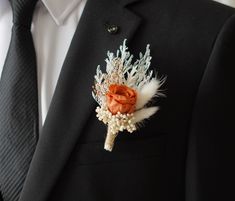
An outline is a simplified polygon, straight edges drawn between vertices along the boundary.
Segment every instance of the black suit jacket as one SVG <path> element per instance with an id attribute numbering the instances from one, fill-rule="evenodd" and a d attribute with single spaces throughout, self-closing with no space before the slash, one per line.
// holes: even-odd
<path id="1" fill-rule="evenodd" d="M 235 87 L 234 83 L 235 65 L 235 17 L 233 9 L 211 1 L 203 0 L 88 0 L 62 69 L 58 83 L 38 144 L 21 196 L 19 201 L 212 201 L 235 200 L 234 192 L 234 142 L 232 138 L 235 133 L 234 124 L 234 117 Z M 126 37 L 130 50 L 137 57 L 139 52 L 144 51 L 147 43 L 151 44 L 152 63 L 151 68 L 156 70 L 159 75 L 167 75 L 167 81 L 163 87 L 167 96 L 158 100 L 156 104 L 161 106 L 161 111 L 147 122 L 144 128 L 132 135 L 125 133 L 119 135 L 113 152 L 109 153 L 103 149 L 104 138 L 106 133 L 106 127 L 96 119 L 95 112 L 96 103 L 92 98 L 91 93 L 94 76 L 97 65 L 101 64 L 104 70 L 107 50 L 116 51 Z M 119 25 L 120 29 L 117 34 L 111 34 L 106 31 L 109 24 Z"/>

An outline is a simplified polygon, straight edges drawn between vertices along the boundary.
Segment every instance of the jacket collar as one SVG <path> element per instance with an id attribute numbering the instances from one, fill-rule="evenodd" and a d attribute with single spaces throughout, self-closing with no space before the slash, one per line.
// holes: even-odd
<path id="1" fill-rule="evenodd" d="M 135 2 L 142 1 L 140 0 L 116 0 L 117 2 L 123 6 L 125 6 Z"/>

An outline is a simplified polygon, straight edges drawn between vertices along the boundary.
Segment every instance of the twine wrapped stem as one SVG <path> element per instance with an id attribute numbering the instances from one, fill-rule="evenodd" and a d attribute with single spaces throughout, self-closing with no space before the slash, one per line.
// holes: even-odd
<path id="1" fill-rule="evenodd" d="M 104 148 L 106 150 L 111 152 L 114 146 L 115 140 L 118 134 L 119 133 L 113 133 L 113 130 L 112 132 L 109 125 L 108 128 L 108 129 L 105 141 Z"/>

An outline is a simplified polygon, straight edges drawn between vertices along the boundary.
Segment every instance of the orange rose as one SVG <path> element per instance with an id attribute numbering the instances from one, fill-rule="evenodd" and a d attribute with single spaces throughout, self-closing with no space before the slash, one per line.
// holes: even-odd
<path id="1" fill-rule="evenodd" d="M 111 86 L 110 84 L 109 90 L 106 95 L 107 103 L 108 108 L 111 113 L 115 115 L 116 114 L 119 112 L 123 114 L 126 113 L 132 113 L 135 111 L 135 107 L 137 98 L 137 94 L 136 91 L 124 85 L 122 85 L 112 84 Z"/>

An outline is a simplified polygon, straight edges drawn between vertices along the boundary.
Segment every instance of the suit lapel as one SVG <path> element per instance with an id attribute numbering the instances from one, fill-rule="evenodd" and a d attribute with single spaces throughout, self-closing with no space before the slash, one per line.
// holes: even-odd
<path id="1" fill-rule="evenodd" d="M 88 0 L 76 32 L 74 36 L 65 61 L 63 66 L 45 123 L 31 165 L 20 199 L 20 201 L 46 201 L 59 175 L 66 163 L 82 132 L 91 112 L 94 112 L 95 102 L 92 98 L 91 94 L 93 79 L 97 65 L 101 64 L 105 66 L 104 60 L 106 57 L 106 50 L 115 51 L 126 37 L 129 41 L 140 23 L 140 18 L 135 15 L 123 6 L 137 0 Z M 106 27 L 109 24 L 114 24 L 120 27 L 118 34 L 113 35 L 107 32 Z"/>

